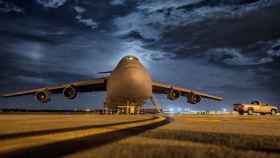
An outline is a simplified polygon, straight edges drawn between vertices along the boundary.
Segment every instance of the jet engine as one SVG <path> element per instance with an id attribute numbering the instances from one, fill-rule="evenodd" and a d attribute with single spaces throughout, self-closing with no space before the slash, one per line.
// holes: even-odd
<path id="1" fill-rule="evenodd" d="M 200 102 L 201 100 L 201 96 L 200 95 L 196 95 L 196 94 L 191 93 L 189 94 L 188 94 L 187 98 L 187 102 L 191 104 L 196 104 Z"/>
<path id="2" fill-rule="evenodd" d="M 73 99 L 77 96 L 77 92 L 75 88 L 73 86 L 69 86 L 65 88 L 64 87 L 63 93 L 64 97 L 68 99 Z"/>
<path id="3" fill-rule="evenodd" d="M 36 99 L 42 103 L 47 103 L 49 100 L 50 102 L 49 93 L 47 90 L 42 90 L 44 91 L 40 91 L 35 94 Z"/>
<path id="4" fill-rule="evenodd" d="M 171 100 L 177 100 L 180 96 L 180 92 L 175 90 L 171 89 L 167 96 L 168 99 Z"/>

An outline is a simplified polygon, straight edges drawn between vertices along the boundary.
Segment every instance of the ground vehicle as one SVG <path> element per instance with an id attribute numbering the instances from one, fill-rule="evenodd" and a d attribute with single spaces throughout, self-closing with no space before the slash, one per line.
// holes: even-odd
<path id="1" fill-rule="evenodd" d="M 263 103 L 260 101 L 254 101 L 249 104 L 244 103 L 238 104 L 234 104 L 234 111 L 236 111 L 241 115 L 248 113 L 248 115 L 252 115 L 253 113 L 268 114 L 274 115 L 277 114 L 278 110 L 278 107 L 268 104 Z"/>

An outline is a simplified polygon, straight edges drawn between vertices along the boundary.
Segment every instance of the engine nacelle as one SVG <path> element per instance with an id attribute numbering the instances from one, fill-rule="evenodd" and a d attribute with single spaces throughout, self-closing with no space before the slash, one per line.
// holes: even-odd
<path id="1" fill-rule="evenodd" d="M 36 99 L 42 103 L 46 103 L 50 101 L 49 94 L 50 93 L 46 90 L 42 90 L 44 91 L 40 91 L 35 94 Z"/>
<path id="2" fill-rule="evenodd" d="M 171 89 L 167 96 L 168 99 L 171 100 L 177 100 L 180 96 L 181 95 L 180 92 L 175 90 Z"/>
<path id="3" fill-rule="evenodd" d="M 187 98 L 187 102 L 191 104 L 196 104 L 200 102 L 201 101 L 201 97 L 202 96 L 198 95 L 191 93 L 192 94 L 188 94 Z"/>
<path id="4" fill-rule="evenodd" d="M 63 93 L 64 97 L 68 99 L 74 99 L 77 95 L 77 91 L 73 86 L 69 86 L 65 88 L 64 87 Z"/>

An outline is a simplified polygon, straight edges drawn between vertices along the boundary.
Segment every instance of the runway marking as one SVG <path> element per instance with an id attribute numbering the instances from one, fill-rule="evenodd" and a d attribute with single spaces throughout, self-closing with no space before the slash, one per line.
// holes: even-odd
<path id="1" fill-rule="evenodd" d="M 167 118 L 162 116 L 158 116 L 152 119 L 137 122 L 133 121 L 125 124 L 121 124 L 104 127 L 93 128 L 62 132 L 58 133 L 53 133 L 45 135 L 40 135 L 24 137 L 20 137 L 15 139 L 8 139 L 1 141 L 0 148 L 0 157 L 25 157 L 23 156 L 32 157 L 58 157 L 88 148 L 89 147 L 101 145 L 105 143 L 109 143 L 115 140 L 127 137 L 131 135 L 140 133 L 151 128 L 155 128 L 168 122 Z"/>

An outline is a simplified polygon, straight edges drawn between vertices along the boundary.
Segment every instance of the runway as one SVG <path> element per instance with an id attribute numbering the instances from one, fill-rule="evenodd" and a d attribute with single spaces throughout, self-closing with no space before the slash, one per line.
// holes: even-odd
<path id="1" fill-rule="evenodd" d="M 136 116 L 117 116 L 85 115 L 47 115 L 49 114 L 41 115 L 0 115 L 1 130 L 0 135 L 0 157 L 24 157 L 33 158 L 52 157 L 62 157 L 77 152 L 109 143 L 134 135 L 138 134 L 147 130 L 155 128 L 168 123 L 169 121 L 166 117 L 150 115 Z"/>

